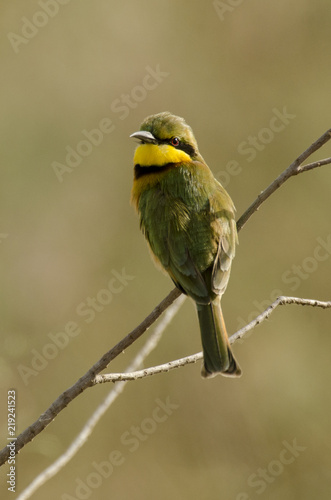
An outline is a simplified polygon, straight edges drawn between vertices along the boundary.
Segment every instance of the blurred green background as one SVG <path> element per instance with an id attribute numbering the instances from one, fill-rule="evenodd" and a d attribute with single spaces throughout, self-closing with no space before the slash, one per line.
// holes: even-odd
<path id="1" fill-rule="evenodd" d="M 134 143 L 129 137 L 147 115 L 167 110 L 184 117 L 194 130 L 202 155 L 234 199 L 239 217 L 258 194 L 330 125 L 331 51 L 330 6 L 327 0 L 308 1 L 162 2 L 71 1 L 66 3 L 6 0 L 1 3 L 1 144 L 2 160 L 0 245 L 1 263 L 1 444 L 7 444 L 6 411 L 7 389 L 16 388 L 19 433 L 35 420 L 61 392 L 74 383 L 105 352 L 141 321 L 172 288 L 172 283 L 153 266 L 133 209 L 129 204 Z M 37 500 L 47 498 L 138 499 L 295 499 L 329 498 L 331 482 L 330 389 L 330 311 L 292 306 L 280 308 L 234 350 L 244 373 L 240 381 L 219 377 L 207 381 L 200 379 L 200 363 L 129 384 L 73 460 L 32 497 Z M 331 170 L 326 166 L 290 180 L 262 206 L 240 233 L 240 242 L 222 307 L 230 334 L 258 313 L 279 293 L 330 301 Z M 112 386 L 106 385 L 87 390 L 18 456 L 17 489 L 21 492 L 35 476 L 62 454 Z M 201 350 L 198 326 L 194 305 L 187 299 L 145 366 L 162 363 Z M 42 353 L 52 336 L 64 331 L 67 322 L 76 322 L 81 332 L 69 341 L 40 371 L 28 372 L 24 381 L 17 368 L 30 367 L 35 353 Z M 122 269 L 130 277 L 94 317 L 78 315 L 77 306 L 94 296 Z M 130 436 L 134 427 L 148 428 L 158 400 L 178 406 L 167 419 L 142 437 L 136 446 L 123 443 L 122 435 Z M 93 483 L 94 462 L 108 461 L 113 450 L 120 451 L 123 461 L 95 487 L 77 493 L 78 480 Z M 145 341 L 144 337 L 115 361 L 108 371 L 122 371 Z M 53 162 L 64 165 L 68 152 L 79 149 L 83 155 L 75 167 L 56 175 Z M 80 142 L 102 122 L 110 127 L 101 135 L 94 132 L 95 145 Z M 276 111 L 291 114 L 284 126 L 272 120 Z M 1 498 L 5 498 L 7 465 L 1 469 Z M 311 158 L 317 160 L 331 155 L 331 143 Z M 257 137 L 257 146 L 246 154 L 248 137 Z M 277 123 L 279 130 L 270 133 L 270 126 Z M 301 448 L 290 452 L 285 444 Z"/>

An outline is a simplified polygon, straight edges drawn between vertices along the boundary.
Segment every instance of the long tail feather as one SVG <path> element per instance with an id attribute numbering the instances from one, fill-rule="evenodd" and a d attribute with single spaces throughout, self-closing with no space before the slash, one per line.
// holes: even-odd
<path id="1" fill-rule="evenodd" d="M 226 376 L 237 377 L 241 376 L 241 370 L 234 357 L 229 343 L 219 298 L 214 301 L 209 304 L 197 304 L 198 317 L 200 325 L 202 344 L 204 356 L 204 365 L 202 371 L 202 377 L 207 378 L 215 376 L 218 372 Z"/>

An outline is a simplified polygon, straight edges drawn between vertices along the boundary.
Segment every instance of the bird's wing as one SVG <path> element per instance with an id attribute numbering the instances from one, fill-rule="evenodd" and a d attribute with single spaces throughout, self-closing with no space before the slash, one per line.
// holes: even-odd
<path id="1" fill-rule="evenodd" d="M 207 303 L 210 301 L 210 294 L 208 288 L 200 270 L 206 267 L 203 262 L 198 262 L 203 259 L 206 260 L 206 250 L 201 248 L 199 260 L 199 245 L 207 239 L 205 233 L 208 229 L 208 224 L 201 225 L 197 219 L 197 214 L 193 214 L 184 203 L 179 200 L 173 200 L 172 204 L 167 203 L 158 207 L 158 217 L 153 216 L 150 208 L 145 212 L 149 215 L 144 220 L 142 227 L 150 247 L 157 260 L 168 273 L 178 288 L 198 302 Z M 210 254 L 209 264 L 214 261 Z"/>
<path id="2" fill-rule="evenodd" d="M 227 204 L 227 210 L 224 210 L 224 202 L 220 196 L 218 196 L 211 200 L 211 211 L 215 219 L 210 223 L 213 228 L 213 233 L 217 236 L 218 244 L 217 254 L 216 254 L 212 271 L 211 282 L 213 291 L 217 294 L 221 294 L 225 291 L 229 278 L 232 261 L 235 255 L 235 246 L 237 242 L 237 233 L 234 215 L 234 207 Z"/>

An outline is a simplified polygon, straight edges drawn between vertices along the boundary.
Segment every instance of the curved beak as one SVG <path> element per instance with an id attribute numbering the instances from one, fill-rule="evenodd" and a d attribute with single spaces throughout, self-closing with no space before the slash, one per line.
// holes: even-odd
<path id="1" fill-rule="evenodd" d="M 156 139 L 150 132 L 146 131 L 139 131 L 130 135 L 131 138 L 135 138 L 138 139 L 144 143 L 158 144 Z"/>

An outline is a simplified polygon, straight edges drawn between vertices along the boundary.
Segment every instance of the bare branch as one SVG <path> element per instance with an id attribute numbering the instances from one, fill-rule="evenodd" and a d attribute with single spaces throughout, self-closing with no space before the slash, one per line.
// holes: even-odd
<path id="1" fill-rule="evenodd" d="M 304 161 L 331 139 L 331 129 L 329 129 L 305 151 L 297 157 L 295 161 L 272 182 L 257 198 L 237 221 L 237 230 L 241 230 L 248 220 L 267 198 L 268 198 L 288 179 L 293 176 L 316 167 L 330 163 L 329 159 L 319 161 L 314 164 L 310 164 L 310 168 L 306 168 L 301 166 Z"/>
<path id="2" fill-rule="evenodd" d="M 93 385 L 93 381 L 96 375 L 106 368 L 110 362 L 127 348 L 145 332 L 156 320 L 169 305 L 182 294 L 178 289 L 174 289 L 168 295 L 145 319 L 142 323 L 138 326 L 109 351 L 103 355 L 101 359 L 90 368 L 76 383 L 61 394 L 43 414 L 32 424 L 20 434 L 15 442 L 15 449 L 16 453 L 52 422 L 57 415 L 72 401 L 85 390 Z M 0 452 L 0 465 L 3 465 L 7 460 L 9 456 L 9 449 L 6 445 Z"/>
<path id="3" fill-rule="evenodd" d="M 190 364 L 195 363 L 203 358 L 203 353 L 199 351 L 199 353 L 172 361 L 164 364 L 129 373 L 117 373 L 97 375 L 94 381 L 95 384 L 109 382 L 138 380 L 145 377 L 161 373 Z M 331 308 L 331 301 L 326 302 L 315 300 L 292 297 L 280 296 L 264 311 L 247 325 L 236 332 L 228 339 L 232 345 L 236 340 L 241 339 L 251 330 L 268 318 L 278 305 L 282 305 L 295 304 L 313 306 L 311 307 Z"/>

